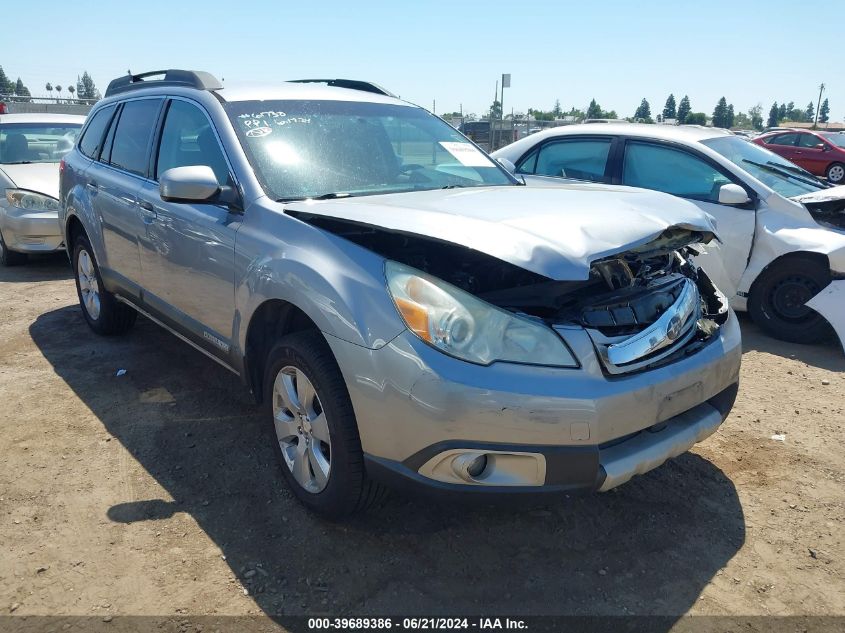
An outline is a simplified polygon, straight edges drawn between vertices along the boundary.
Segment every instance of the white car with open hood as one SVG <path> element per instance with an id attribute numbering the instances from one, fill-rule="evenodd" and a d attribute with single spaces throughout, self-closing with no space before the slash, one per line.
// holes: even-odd
<path id="1" fill-rule="evenodd" d="M 575 125 L 546 131 L 504 147 L 493 155 L 532 185 L 547 186 L 563 178 L 636 186 L 668 193 L 687 199 L 715 218 L 720 241 L 709 244 L 698 260 L 717 285 L 728 295 L 735 310 L 747 310 L 762 328 L 779 339 L 807 343 L 823 337 L 832 325 L 845 346 L 845 186 L 832 187 L 787 160 L 723 130 L 693 126 L 669 126 L 634 124 Z"/>

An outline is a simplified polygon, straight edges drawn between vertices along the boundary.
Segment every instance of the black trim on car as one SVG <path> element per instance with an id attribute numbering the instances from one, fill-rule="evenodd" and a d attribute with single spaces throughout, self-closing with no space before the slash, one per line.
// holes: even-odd
<path id="1" fill-rule="evenodd" d="M 515 161 L 517 175 L 526 175 L 547 176 L 543 174 L 536 174 L 536 166 L 540 152 L 547 146 L 559 143 L 595 140 L 605 141 L 611 139 L 605 163 L 605 169 L 601 180 L 570 178 L 576 180 L 580 180 L 584 182 L 594 182 L 602 184 L 610 184 L 613 172 L 613 161 L 618 153 L 619 137 L 615 135 L 592 134 L 555 135 L 547 138 L 532 146 Z M 520 170 L 522 165 L 533 153 L 534 165 L 533 171 L 529 172 Z M 548 176 L 552 178 L 561 176 Z"/>

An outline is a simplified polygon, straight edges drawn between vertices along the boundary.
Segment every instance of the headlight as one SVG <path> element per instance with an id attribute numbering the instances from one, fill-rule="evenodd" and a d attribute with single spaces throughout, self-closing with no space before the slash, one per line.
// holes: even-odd
<path id="1" fill-rule="evenodd" d="M 578 363 L 560 337 L 547 326 L 513 314 L 485 302 L 458 288 L 418 270 L 389 260 L 385 265 L 388 288 L 398 311 L 409 330 L 427 343 L 445 353 L 470 362 L 486 365 L 499 361 L 565 367 L 577 367 Z"/>
<path id="2" fill-rule="evenodd" d="M 59 208 L 59 201 L 54 198 L 26 190 L 6 189 L 6 198 L 9 204 L 15 207 L 27 210 L 36 211 L 57 211 Z"/>

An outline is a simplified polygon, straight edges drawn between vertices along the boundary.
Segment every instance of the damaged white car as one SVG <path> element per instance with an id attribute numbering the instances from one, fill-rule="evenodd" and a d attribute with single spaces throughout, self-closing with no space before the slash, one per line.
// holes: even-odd
<path id="1" fill-rule="evenodd" d="M 831 187 L 791 162 L 723 130 L 693 126 L 668 126 L 621 124 L 568 126 L 536 134 L 507 146 L 493 154 L 517 173 L 527 175 L 529 184 L 549 184 L 549 176 L 635 186 L 664 192 L 688 199 L 715 218 L 721 243 L 711 243 L 697 260 L 729 298 L 734 309 L 748 310 L 757 324 L 774 337 L 793 342 L 813 342 L 825 336 L 832 325 L 845 346 L 845 187 Z"/>
<path id="2" fill-rule="evenodd" d="M 549 190 L 524 187 L 449 124 L 362 81 L 330 80 L 328 86 L 292 83 L 241 88 L 225 86 L 207 73 L 171 70 L 116 79 L 92 112 L 78 144 L 66 157 L 62 178 L 60 219 L 73 262 L 82 315 L 96 333 L 126 332 L 142 312 L 241 377 L 265 408 L 266 426 L 285 477 L 299 499 L 315 511 L 337 518 L 379 499 L 380 483 L 445 494 L 559 494 L 577 490 L 608 490 L 673 458 L 713 433 L 728 415 L 737 393 L 741 351 L 739 325 L 725 298 L 695 264 L 696 245 L 713 240 L 713 222 L 691 203 L 651 191 L 583 184 Z"/>

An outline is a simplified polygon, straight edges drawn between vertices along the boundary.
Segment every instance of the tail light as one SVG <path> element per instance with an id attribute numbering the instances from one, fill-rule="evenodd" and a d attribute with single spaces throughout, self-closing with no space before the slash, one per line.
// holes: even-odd
<path id="1" fill-rule="evenodd" d="M 7 112 L 7 108 L 6 103 L 2 102 L 0 102 L 0 114 L 6 114 Z"/>
<path id="2" fill-rule="evenodd" d="M 65 168 L 65 160 L 63 159 L 61 159 L 59 165 L 59 170 L 60 174 L 64 172 Z"/>

